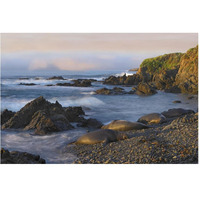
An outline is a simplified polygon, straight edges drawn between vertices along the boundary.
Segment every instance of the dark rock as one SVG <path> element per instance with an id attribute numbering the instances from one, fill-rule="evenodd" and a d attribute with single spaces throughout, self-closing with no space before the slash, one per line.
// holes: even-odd
<path id="1" fill-rule="evenodd" d="M 1 125 L 2 125 L 6 122 L 12 117 L 14 116 L 15 112 L 10 111 L 6 109 L 1 113 Z"/>
<path id="2" fill-rule="evenodd" d="M 83 80 L 79 79 L 81 80 L 77 79 L 79 80 L 73 80 L 73 83 L 57 83 L 56 86 L 67 86 L 82 87 L 90 87 L 91 85 L 91 81 L 86 79 Z"/>
<path id="3" fill-rule="evenodd" d="M 136 90 L 136 94 L 141 95 L 152 95 L 157 93 L 155 89 L 149 84 L 145 82 L 140 82 L 142 83 L 139 83 Z"/>
<path id="4" fill-rule="evenodd" d="M 179 117 L 186 114 L 194 113 L 194 111 L 192 110 L 187 110 L 180 108 L 173 108 L 175 109 L 170 109 L 167 111 L 162 112 L 161 114 L 165 116 L 167 118 Z"/>
<path id="5" fill-rule="evenodd" d="M 19 85 L 32 86 L 36 85 L 38 84 L 32 83 L 20 83 Z"/>
<path id="6" fill-rule="evenodd" d="M 85 118 L 81 117 L 81 115 L 85 115 L 85 113 L 82 108 L 83 107 L 66 107 L 68 108 L 64 108 L 66 117 L 69 121 L 70 122 L 79 122 L 84 121 L 82 120 Z"/>
<path id="7" fill-rule="evenodd" d="M 180 103 L 182 102 L 178 100 L 174 100 L 176 101 L 173 101 L 173 103 Z"/>
<path id="8" fill-rule="evenodd" d="M 194 96 L 189 96 L 188 98 L 189 100 L 194 98 Z"/>
<path id="9" fill-rule="evenodd" d="M 56 86 L 52 84 L 46 84 L 48 85 L 44 85 L 47 86 Z"/>
<path id="10" fill-rule="evenodd" d="M 91 118 L 87 119 L 84 119 L 82 123 L 78 124 L 79 127 L 85 127 L 89 128 L 98 129 L 102 127 L 103 125 L 101 122 L 95 119 Z"/>
<path id="11" fill-rule="evenodd" d="M 23 77 L 19 78 L 19 80 L 28 80 L 30 79 L 26 77 Z"/>
<path id="12" fill-rule="evenodd" d="M 115 95 L 128 94 L 123 88 L 117 87 L 112 88 L 114 89 L 101 88 L 103 89 L 96 90 L 96 94 L 111 95 Z"/>
<path id="13" fill-rule="evenodd" d="M 176 85 L 169 88 L 164 90 L 166 93 L 181 93 L 181 89 L 177 86 Z"/>
<path id="14" fill-rule="evenodd" d="M 50 77 L 46 80 L 66 80 L 61 76 L 52 76 L 54 77 Z"/>
<path id="15" fill-rule="evenodd" d="M 138 119 L 138 123 L 139 122 L 146 124 L 158 124 L 164 122 L 166 119 L 167 118 L 163 115 L 159 113 L 150 113 L 152 114 L 148 114 L 143 116 Z"/>
<path id="16" fill-rule="evenodd" d="M 9 151 L 3 148 L 1 148 L 1 164 L 45 164 L 46 162 L 42 157 L 41 159 L 39 155 L 35 155 L 25 152 L 13 151 L 9 152 Z"/>
<path id="17" fill-rule="evenodd" d="M 34 129 L 36 134 L 45 134 L 58 131 L 67 130 L 73 128 L 69 122 L 65 114 L 66 114 L 65 111 L 61 105 L 56 101 L 56 103 L 54 104 L 47 101 L 41 96 L 27 104 L 11 118 L 2 126 L 2 129 L 8 129 L 13 128 L 15 129 L 20 128 L 26 130 L 30 130 Z"/>

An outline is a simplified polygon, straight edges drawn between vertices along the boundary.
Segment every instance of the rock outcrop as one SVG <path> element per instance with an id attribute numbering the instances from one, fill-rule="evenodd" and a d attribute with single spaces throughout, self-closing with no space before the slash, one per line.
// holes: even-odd
<path id="1" fill-rule="evenodd" d="M 61 76 L 52 76 L 54 77 L 50 77 L 46 80 L 66 80 Z"/>
<path id="2" fill-rule="evenodd" d="M 3 148 L 1 148 L 1 164 L 45 164 L 46 162 L 42 157 L 41 159 L 39 155 L 35 155 L 25 152 L 13 151 L 9 151 Z"/>
<path id="3" fill-rule="evenodd" d="M 142 83 L 139 83 L 137 87 L 133 88 L 133 90 L 136 90 L 136 94 L 141 95 L 152 95 L 157 93 L 156 89 L 149 84 L 145 82 L 140 82 Z"/>
<path id="4" fill-rule="evenodd" d="M 192 48 L 187 51 L 181 58 L 180 63 L 180 67 L 176 76 L 175 81 L 175 85 L 176 85 L 180 88 L 182 93 L 186 93 L 197 94 L 198 92 L 198 46 L 194 47 L 196 48 Z"/>
<path id="5" fill-rule="evenodd" d="M 135 74 L 127 76 L 126 75 L 125 73 L 123 76 L 117 76 L 119 77 L 113 76 L 111 76 L 107 78 L 103 81 L 103 84 L 112 85 L 130 85 L 128 86 L 137 85 L 141 80 L 141 79 L 139 74 Z"/>
<path id="6" fill-rule="evenodd" d="M 1 125 L 8 121 L 10 118 L 14 116 L 15 112 L 10 111 L 6 109 L 1 113 Z"/>
<path id="7" fill-rule="evenodd" d="M 73 83 L 57 83 L 56 86 L 67 86 L 82 87 L 90 87 L 91 86 L 91 82 L 93 81 L 85 79 L 84 80 L 80 79 L 76 79 L 78 80 L 73 80 Z"/>
<path id="8" fill-rule="evenodd" d="M 123 88 L 117 87 L 112 88 L 114 89 L 103 88 L 95 91 L 96 94 L 107 95 L 118 95 L 129 94 L 133 94 L 129 92 L 126 92 Z"/>
<path id="9" fill-rule="evenodd" d="M 51 103 L 46 100 L 41 96 L 27 104 L 19 111 L 5 123 L 3 124 L 2 129 L 18 129 L 31 130 L 35 130 L 35 133 L 40 134 L 45 134 L 49 133 L 54 132 L 71 129 L 73 127 L 68 120 L 64 109 L 56 100 L 56 104 Z"/>

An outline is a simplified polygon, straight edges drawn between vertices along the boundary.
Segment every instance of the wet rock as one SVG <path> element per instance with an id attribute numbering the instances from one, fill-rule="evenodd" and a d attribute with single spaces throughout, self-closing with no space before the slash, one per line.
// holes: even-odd
<path id="1" fill-rule="evenodd" d="M 95 119 L 91 118 L 87 119 L 85 119 L 81 122 L 83 123 L 78 124 L 79 127 L 85 127 L 94 129 L 98 129 L 102 127 L 103 125 L 101 122 Z"/>
<path id="2" fill-rule="evenodd" d="M 64 108 L 65 112 L 65 114 L 67 118 L 69 121 L 70 122 L 79 122 L 83 121 L 84 118 L 80 116 L 85 115 L 85 113 L 82 108 L 83 107 L 66 107 L 68 108 Z"/>
<path id="3" fill-rule="evenodd" d="M 46 80 L 66 80 L 61 76 L 52 76 L 54 77 L 50 77 Z"/>
<path id="4" fill-rule="evenodd" d="M 34 83 L 20 83 L 19 85 L 32 86 L 38 85 Z"/>
<path id="5" fill-rule="evenodd" d="M 146 124 L 158 124 L 164 122 L 166 119 L 167 118 L 163 115 L 159 113 L 153 113 L 145 115 L 138 119 L 138 123 L 139 122 Z"/>
<path id="6" fill-rule="evenodd" d="M 194 96 L 189 96 L 188 98 L 189 100 L 194 98 Z"/>
<path id="7" fill-rule="evenodd" d="M 167 111 L 165 111 L 161 113 L 163 115 L 167 118 L 179 117 L 186 114 L 194 113 L 194 111 L 192 110 L 188 110 L 180 108 L 173 108 L 175 109 L 170 109 Z"/>
<path id="8" fill-rule="evenodd" d="M 90 87 L 91 85 L 91 81 L 86 79 L 87 80 L 83 80 L 79 79 L 81 80 L 73 80 L 73 83 L 57 83 L 56 86 L 67 86 L 82 87 Z"/>
<path id="9" fill-rule="evenodd" d="M 35 155 L 25 152 L 13 151 L 9 152 L 9 151 L 3 148 L 1 148 L 1 164 L 45 164 L 46 162 L 42 157 L 41 159 L 39 155 Z"/>
<path id="10" fill-rule="evenodd" d="M 10 111 L 6 109 L 1 113 L 1 125 L 2 125 L 6 122 L 12 117 L 14 116 L 15 112 Z"/>
<path id="11" fill-rule="evenodd" d="M 96 90 L 95 94 L 96 92 L 96 94 L 111 95 L 117 95 L 128 94 L 128 92 L 126 92 L 123 88 L 117 87 L 112 88 L 114 89 L 101 88 L 103 89 Z"/>
<path id="12" fill-rule="evenodd" d="M 30 79 L 26 77 L 23 77 L 19 78 L 19 80 L 28 80 Z"/>
<path id="13" fill-rule="evenodd" d="M 177 100 L 173 101 L 173 103 L 181 103 L 181 101 L 180 100 Z"/>
<path id="14" fill-rule="evenodd" d="M 70 123 L 65 115 L 65 111 L 61 105 L 56 101 L 56 103 L 55 104 L 51 103 L 46 100 L 41 96 L 27 104 L 11 118 L 2 126 L 2 129 L 16 129 L 18 128 L 26 130 L 30 130 L 34 129 L 36 134 L 46 134 L 63 130 L 67 130 L 73 128 L 73 127 Z"/>
<path id="15" fill-rule="evenodd" d="M 141 82 L 141 84 L 140 82 L 136 88 L 136 94 L 141 95 L 152 95 L 157 93 L 155 89 L 149 84 L 145 82 Z"/>

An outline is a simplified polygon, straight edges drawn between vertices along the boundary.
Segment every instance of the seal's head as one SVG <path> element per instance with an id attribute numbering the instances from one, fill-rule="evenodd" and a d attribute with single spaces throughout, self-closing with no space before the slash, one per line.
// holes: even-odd
<path id="1" fill-rule="evenodd" d="M 123 133 L 119 133 L 117 136 L 117 140 L 123 140 L 128 139 L 128 138 L 127 134 Z"/>

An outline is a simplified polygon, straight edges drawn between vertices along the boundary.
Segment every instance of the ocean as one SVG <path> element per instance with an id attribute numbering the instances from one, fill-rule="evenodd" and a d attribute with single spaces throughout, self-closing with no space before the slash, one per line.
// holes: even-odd
<path id="1" fill-rule="evenodd" d="M 63 107 L 72 106 L 82 106 L 86 114 L 86 118 L 94 118 L 105 124 L 118 119 L 133 121 L 137 121 L 138 118 L 146 114 L 157 112 L 159 113 L 167 110 L 171 108 L 179 108 L 190 109 L 197 111 L 198 104 L 197 97 L 189 100 L 187 94 L 177 94 L 167 93 L 160 91 L 156 94 L 151 96 L 125 95 L 96 95 L 94 91 L 103 87 L 112 88 L 117 86 L 112 86 L 104 85 L 100 82 L 93 82 L 91 87 L 69 87 L 55 86 L 47 87 L 46 84 L 54 84 L 62 82 L 69 82 L 74 79 L 94 79 L 101 81 L 111 75 L 119 76 L 125 73 L 128 75 L 136 73 L 132 72 L 119 70 L 117 71 L 99 71 L 83 72 L 79 73 L 75 71 L 73 72 L 64 72 L 57 74 L 63 76 L 66 80 L 47 80 L 48 77 L 55 75 L 55 74 L 43 74 L 25 75 L 21 76 L 17 75 L 9 75 L 1 77 L 1 112 L 5 109 L 11 110 L 16 112 L 29 102 L 37 97 L 42 96 L 53 103 L 57 100 Z M 1 147 L 11 150 L 23 151 L 39 155 L 46 160 L 47 163 L 72 163 L 76 158 L 76 156 L 65 152 L 65 148 L 69 142 L 73 141 L 78 137 L 86 132 L 87 130 L 83 128 L 78 128 L 71 130 L 44 136 L 33 135 L 33 132 L 27 131 L 21 131 L 11 130 L 7 131 L 3 130 L 1 136 Z M 21 83 L 34 83 L 38 85 L 31 86 L 18 85 Z M 174 100 L 179 100 L 183 103 L 177 104 L 173 103 Z M 132 87 L 123 87 L 125 90 L 130 91 Z M 28 78 L 22 80 L 19 78 Z"/>

